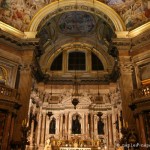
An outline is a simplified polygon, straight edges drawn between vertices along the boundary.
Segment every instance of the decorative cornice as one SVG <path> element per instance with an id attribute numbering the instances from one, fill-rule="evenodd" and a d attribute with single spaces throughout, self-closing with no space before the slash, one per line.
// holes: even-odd
<path id="1" fill-rule="evenodd" d="M 38 45 L 39 39 L 37 38 L 29 39 L 25 39 L 21 38 L 23 39 L 14 36 L 2 30 L 0 30 L 0 40 L 3 44 L 4 43 L 8 44 L 18 49 L 19 50 L 29 49 L 33 49 L 34 47 Z"/>
<path id="2" fill-rule="evenodd" d="M 121 37 L 123 38 L 114 38 L 113 41 L 113 45 L 118 46 L 116 47 L 120 50 L 130 50 L 128 51 L 132 52 L 136 50 L 138 50 L 143 47 L 147 45 L 149 45 L 150 41 L 150 31 L 149 33 L 147 29 L 147 33 L 146 31 L 135 37 L 131 37 L 125 38 Z"/>

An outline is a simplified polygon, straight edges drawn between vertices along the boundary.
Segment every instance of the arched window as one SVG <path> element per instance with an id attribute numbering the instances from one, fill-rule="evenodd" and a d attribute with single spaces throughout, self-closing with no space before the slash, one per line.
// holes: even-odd
<path id="1" fill-rule="evenodd" d="M 54 60 L 51 66 L 50 70 L 57 71 L 62 70 L 62 53 L 60 53 Z"/>
<path id="2" fill-rule="evenodd" d="M 69 53 L 68 64 L 68 70 L 86 70 L 86 62 L 85 59 L 86 61 L 85 57 L 85 53 L 83 52 L 71 52 Z"/>
<path id="3" fill-rule="evenodd" d="M 100 59 L 99 59 L 93 52 L 91 56 L 92 58 L 92 70 L 104 70 L 104 67 Z"/>
<path id="4" fill-rule="evenodd" d="M 56 128 L 56 119 L 54 118 L 53 117 L 50 123 L 49 130 L 49 134 L 55 134 Z"/>

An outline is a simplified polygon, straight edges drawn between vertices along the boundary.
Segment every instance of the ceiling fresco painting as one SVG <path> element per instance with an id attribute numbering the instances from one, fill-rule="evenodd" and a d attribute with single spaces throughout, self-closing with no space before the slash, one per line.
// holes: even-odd
<path id="1" fill-rule="evenodd" d="M 59 27 L 62 33 L 67 34 L 83 34 L 91 32 L 95 26 L 95 22 L 94 18 L 90 14 L 83 12 L 77 12 L 73 11 L 75 12 L 70 12 L 66 13 L 63 15 L 61 17 L 59 21 Z"/>
<path id="2" fill-rule="evenodd" d="M 56 0 L 0 0 L 0 21 L 2 21 L 22 31 L 26 31 L 29 24 L 31 20 L 35 14 L 40 9 L 50 3 Z M 124 22 L 126 26 L 127 30 L 131 30 L 149 21 L 150 19 L 150 1 L 148 0 L 98 0 L 108 5 L 112 8 L 120 15 Z"/>

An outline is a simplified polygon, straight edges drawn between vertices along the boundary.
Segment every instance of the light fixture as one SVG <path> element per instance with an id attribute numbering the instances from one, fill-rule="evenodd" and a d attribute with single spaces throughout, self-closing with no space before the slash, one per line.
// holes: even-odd
<path id="1" fill-rule="evenodd" d="M 48 101 L 50 108 L 51 110 L 51 104 L 50 106 L 52 99 L 52 93 L 53 95 L 52 91 L 52 87 L 53 89 L 52 84 L 53 78 L 53 74 L 51 74 L 51 86 L 50 97 Z M 47 113 L 47 114 L 49 118 L 50 120 L 50 118 L 53 114 L 51 111 Z"/>
<path id="2" fill-rule="evenodd" d="M 75 74 L 73 84 L 73 91 L 72 95 L 73 99 L 72 98 L 72 103 L 74 107 L 75 110 L 77 105 L 78 105 L 79 101 L 79 85 L 77 80 L 76 69 L 76 65 L 75 67 Z"/>
<path id="3" fill-rule="evenodd" d="M 74 105 L 74 109 L 76 109 L 76 105 L 77 106 L 79 102 L 79 98 L 77 97 L 79 97 L 78 88 L 78 84 L 76 75 L 76 71 L 75 69 L 75 74 L 73 86 L 73 91 L 74 89 L 72 96 L 73 96 L 72 103 Z"/>
<path id="4" fill-rule="evenodd" d="M 72 103 L 74 105 L 74 109 L 76 109 L 76 107 L 79 102 L 78 98 L 73 98 Z"/>
<path id="5" fill-rule="evenodd" d="M 102 96 L 100 95 L 99 88 L 99 82 L 100 82 L 98 74 L 98 69 L 97 71 L 97 78 L 98 82 L 97 80 L 98 84 L 98 92 L 95 99 L 95 102 L 99 104 L 102 104 L 103 102 Z"/>

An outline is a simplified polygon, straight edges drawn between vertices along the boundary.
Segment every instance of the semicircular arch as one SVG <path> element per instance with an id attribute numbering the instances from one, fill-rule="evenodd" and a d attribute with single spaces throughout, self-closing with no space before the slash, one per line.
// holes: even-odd
<path id="1" fill-rule="evenodd" d="M 111 27 L 114 26 L 114 30 L 117 31 L 124 31 L 126 30 L 124 22 L 122 20 L 118 14 L 110 7 L 103 3 L 96 0 L 90 1 L 92 0 L 81 0 L 77 2 L 76 0 L 72 0 L 68 1 L 64 0 L 60 0 L 62 1 L 59 1 L 51 3 L 40 10 L 36 13 L 36 14 L 32 19 L 29 26 L 28 31 L 31 32 L 36 32 L 41 24 L 45 23 L 46 22 L 51 18 L 59 14 L 70 11 L 84 11 L 89 12 L 93 14 L 97 15 L 105 20 Z"/>
<path id="2" fill-rule="evenodd" d="M 45 73 L 45 69 L 46 70 L 50 67 L 52 63 L 59 54 L 64 51 L 72 51 L 76 49 L 78 49 L 80 51 L 89 51 L 94 53 L 101 61 L 104 67 L 104 70 L 108 70 L 112 68 L 113 67 L 113 63 L 114 63 L 112 58 L 111 57 L 106 51 L 101 48 L 96 49 L 96 47 L 95 49 L 92 45 L 85 43 L 76 42 L 72 43 L 68 43 L 63 45 L 56 50 L 54 51 L 56 52 L 51 53 L 51 50 L 47 51 L 42 57 L 41 62 L 40 60 L 40 65 L 42 69 Z M 42 67 L 43 65 L 44 67 L 43 69 Z M 98 50 L 99 49 L 101 50 Z"/>

